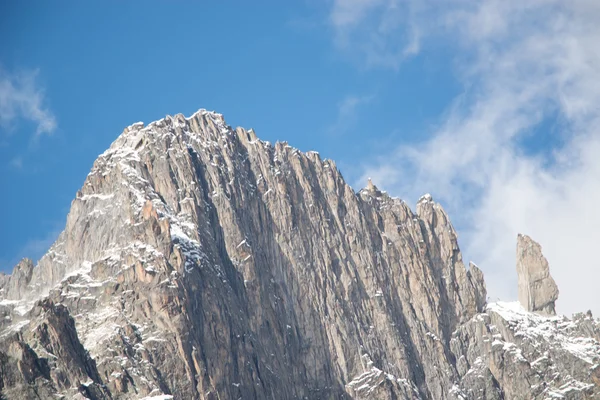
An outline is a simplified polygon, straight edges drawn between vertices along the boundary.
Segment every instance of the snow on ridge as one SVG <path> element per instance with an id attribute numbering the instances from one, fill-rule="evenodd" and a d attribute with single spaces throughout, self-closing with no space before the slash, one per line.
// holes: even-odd
<path id="1" fill-rule="evenodd" d="M 594 387 L 594 384 L 588 384 L 578 381 L 574 379 L 571 379 L 565 383 L 558 388 L 549 388 L 547 394 L 548 398 L 554 398 L 563 399 L 567 395 L 573 392 L 584 392 Z"/>
<path id="2" fill-rule="evenodd" d="M 456 397 L 461 400 L 465 400 L 467 397 L 463 390 L 457 384 L 453 384 L 452 388 L 450 390 L 450 394 L 452 394 Z"/>
<path id="3" fill-rule="evenodd" d="M 351 381 L 344 386 L 351 389 L 358 393 L 362 396 L 366 395 L 370 395 L 381 385 L 386 381 L 395 382 L 408 388 L 408 389 L 412 394 L 418 396 L 414 398 L 419 398 L 417 389 L 414 386 L 411 381 L 401 378 L 396 378 L 393 374 L 386 373 L 371 364 L 373 362 L 369 362 L 370 369 L 357 376 Z"/>
<path id="4" fill-rule="evenodd" d="M 144 122 L 140 121 L 139 121 L 130 125 L 125 129 L 128 131 L 144 129 Z"/>
<path id="5" fill-rule="evenodd" d="M 6 337 L 12 333 L 20 332 L 22 328 L 26 326 L 30 323 L 30 319 L 25 319 L 20 321 L 19 321 L 12 324 L 5 328 L 0 336 L 0 338 Z"/>
<path id="6" fill-rule="evenodd" d="M 380 385 L 384 382 L 386 378 L 381 370 L 373 366 L 372 365 L 371 369 L 364 372 L 360 375 L 356 377 L 345 386 L 351 388 L 356 391 L 366 391 L 366 394 L 370 394 Z"/>
<path id="7" fill-rule="evenodd" d="M 433 202 L 433 198 L 432 198 L 431 194 L 427 193 L 423 195 L 422 195 L 417 202 L 418 203 L 424 203 Z"/>
<path id="8" fill-rule="evenodd" d="M 33 307 L 38 298 L 33 299 L 11 300 L 2 300 L 0 303 L 1 306 L 5 306 L 12 307 L 12 311 L 14 311 L 18 316 L 22 317 L 26 315 Z"/>
<path id="9" fill-rule="evenodd" d="M 171 219 L 171 223 L 170 228 L 171 232 L 171 236 L 173 239 L 178 238 L 176 239 L 187 241 L 185 242 L 190 242 L 195 245 L 197 246 L 201 245 L 195 240 L 194 240 L 187 234 L 185 232 L 180 225 L 181 225 Z"/>
<path id="10" fill-rule="evenodd" d="M 94 355 L 98 346 L 111 338 L 118 333 L 121 326 L 114 322 L 114 319 L 120 315 L 119 309 L 109 306 L 85 315 L 81 318 L 76 318 L 76 328 L 84 348 Z"/>
<path id="11" fill-rule="evenodd" d="M 144 122 L 137 122 L 128 126 L 126 129 L 127 132 L 130 132 L 134 130 L 145 130 L 151 127 L 155 127 L 158 125 L 160 125 L 168 120 L 172 121 L 176 120 L 177 116 L 181 115 L 187 122 L 199 116 L 207 116 L 212 117 L 213 121 L 217 120 L 223 122 L 224 122 L 223 114 L 219 113 L 215 111 L 211 111 L 203 108 L 200 108 L 187 117 L 183 116 L 183 114 L 167 115 L 164 117 L 153 121 L 144 126 Z"/>
<path id="12" fill-rule="evenodd" d="M 202 116 L 207 115 L 213 116 L 216 117 L 223 119 L 223 114 L 219 113 L 215 111 L 210 111 L 203 108 L 200 108 L 200 109 L 193 113 L 191 116 L 185 118 L 189 120 L 195 117 L 199 114 Z"/>
<path id="13" fill-rule="evenodd" d="M 185 273 L 190 273 L 195 264 L 201 267 L 208 261 L 208 257 L 202 250 L 202 245 L 197 241 L 190 238 L 183 230 L 180 225 L 175 222 L 170 225 L 171 232 L 171 236 L 175 244 L 186 258 L 185 265 Z"/>
<path id="14" fill-rule="evenodd" d="M 519 302 L 497 302 L 488 304 L 487 311 L 494 312 L 507 321 L 517 336 L 538 341 L 541 339 L 549 343 L 555 343 L 565 351 L 591 365 L 600 361 L 600 343 L 594 339 L 589 337 L 580 337 L 576 336 L 576 323 L 572 320 L 564 316 L 556 316 L 548 317 L 527 311 L 521 306 Z"/>
<path id="15" fill-rule="evenodd" d="M 86 279 L 92 280 L 89 274 L 91 272 L 92 266 L 92 262 L 88 261 L 83 261 L 80 266 L 80 268 L 73 270 L 67 272 L 59 283 L 58 285 L 59 285 L 67 279 L 75 276 L 80 275 Z"/>
<path id="16" fill-rule="evenodd" d="M 7 306 L 16 305 L 20 303 L 21 301 L 19 300 L 15 300 L 3 299 L 1 300 L 0 301 L 0 306 Z"/>
<path id="17" fill-rule="evenodd" d="M 174 119 L 178 115 L 182 114 L 176 114 L 174 115 L 166 115 L 165 117 L 155 120 L 151 122 L 146 125 L 143 121 L 139 121 L 127 126 L 127 130 L 131 131 L 132 130 L 137 130 L 142 129 L 151 125 L 155 125 L 158 123 L 163 122 L 167 119 Z M 208 115 L 223 118 L 222 114 L 215 111 L 211 111 L 201 108 L 196 111 L 192 113 L 189 117 L 184 117 L 187 121 L 199 115 L 201 116 Z"/>
<path id="18" fill-rule="evenodd" d="M 169 123 L 178 128 L 182 129 L 186 135 L 194 137 L 197 142 L 198 138 L 194 134 L 199 132 L 191 132 L 186 129 L 189 122 L 199 116 L 205 116 L 211 119 L 217 128 L 217 133 L 221 135 L 230 134 L 234 131 L 228 126 L 222 114 L 204 109 L 200 109 L 187 118 L 181 114 L 168 115 L 163 118 L 153 121 L 145 126 L 143 122 L 138 122 L 128 126 L 120 136 L 111 144 L 109 148 L 100 155 L 98 159 L 104 161 L 106 165 L 100 165 L 105 171 L 107 167 L 114 167 L 114 160 L 121 161 L 140 161 L 139 154 L 143 147 L 150 143 L 155 143 L 156 139 L 174 135 L 174 131 L 165 126 Z M 101 168 L 94 167 L 88 176 L 93 175 Z M 149 136 L 154 137 L 154 139 L 147 140 Z M 182 117 L 186 122 L 181 122 Z"/>
<path id="19" fill-rule="evenodd" d="M 382 384 L 387 381 L 393 382 L 405 386 L 415 397 L 420 399 L 418 391 L 411 381 L 403 378 L 396 378 L 394 375 L 387 373 L 376 367 L 368 354 L 365 354 L 361 356 L 363 364 L 366 369 L 363 373 L 357 376 L 345 385 L 348 388 L 363 396 L 364 395 L 370 395 Z"/>
<path id="20" fill-rule="evenodd" d="M 110 193 L 112 194 L 88 194 L 81 196 L 83 197 L 77 198 L 80 200 L 85 201 L 93 199 L 97 199 L 103 201 L 111 199 L 114 197 L 114 193 Z"/>

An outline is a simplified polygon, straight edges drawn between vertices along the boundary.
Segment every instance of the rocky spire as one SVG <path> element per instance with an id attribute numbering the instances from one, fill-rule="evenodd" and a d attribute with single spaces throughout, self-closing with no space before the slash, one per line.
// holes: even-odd
<path id="1" fill-rule="evenodd" d="M 368 178 L 367 186 L 365 189 L 369 192 L 377 196 L 381 195 L 381 191 L 379 189 L 373 182 L 371 178 Z"/>
<path id="2" fill-rule="evenodd" d="M 27 287 L 31 280 L 34 267 L 32 260 L 24 257 L 14 268 L 12 273 L 8 278 L 3 279 L 4 283 L 0 283 L 0 286 L 6 294 L 6 298 L 16 300 L 20 299 L 26 292 Z"/>
<path id="3" fill-rule="evenodd" d="M 555 315 L 555 301 L 557 300 L 559 292 L 556 284 L 549 271 L 549 266 L 545 257 L 543 256 L 541 246 L 536 242 L 526 235 L 519 234 L 517 240 L 517 261 L 516 265 L 518 277 L 518 295 L 520 303 L 529 311 L 550 315 Z"/>

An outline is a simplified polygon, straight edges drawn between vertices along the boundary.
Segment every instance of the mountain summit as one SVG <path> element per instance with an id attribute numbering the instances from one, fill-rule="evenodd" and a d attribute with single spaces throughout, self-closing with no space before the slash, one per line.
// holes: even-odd
<path id="1" fill-rule="evenodd" d="M 135 399 L 452 399 L 591 398 L 600 395 L 600 325 L 588 313 L 569 318 L 534 314 L 515 303 L 487 303 L 483 273 L 473 264 L 465 268 L 452 224 L 442 207 L 428 195 L 421 197 L 414 213 L 404 202 L 377 189 L 373 183 L 357 193 L 347 184 L 333 162 L 314 152 L 303 153 L 284 143 L 271 144 L 258 139 L 252 130 L 230 128 L 220 114 L 201 110 L 187 118 L 180 114 L 147 124 L 130 125 L 98 159 L 72 203 L 64 231 L 35 267 L 28 259 L 19 263 L 10 276 L 0 276 L 0 387 L 2 398 Z"/>

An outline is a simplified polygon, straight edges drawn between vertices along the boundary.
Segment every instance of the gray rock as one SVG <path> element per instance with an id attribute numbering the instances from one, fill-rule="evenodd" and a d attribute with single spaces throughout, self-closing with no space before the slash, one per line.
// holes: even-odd
<path id="1" fill-rule="evenodd" d="M 8 276 L 4 275 L 0 276 L 0 293 L 4 294 L 5 298 L 13 300 L 18 300 L 27 293 L 27 287 L 31 280 L 34 267 L 32 260 L 24 258 L 13 269 L 12 274 Z"/>
<path id="2" fill-rule="evenodd" d="M 518 294 L 519 300 L 524 307 L 529 311 L 541 313 L 547 315 L 556 315 L 555 308 L 555 302 L 558 298 L 559 292 L 558 288 L 554 280 L 550 274 L 548 262 L 542 253 L 541 246 L 526 235 L 519 234 L 517 240 L 517 261 L 516 265 L 518 278 Z"/>
<path id="3" fill-rule="evenodd" d="M 260 141 L 252 130 L 228 127 L 221 115 L 201 110 L 189 118 L 177 114 L 146 125 L 130 125 L 98 159 L 72 203 L 63 233 L 26 278 L 1 277 L 2 289 L 15 282 L 19 290 L 0 290 L 0 389 L 2 398 L 44 398 L 135 399 L 171 395 L 176 399 L 340 399 L 347 398 L 408 399 L 528 398 L 532 384 L 537 385 L 531 398 L 546 398 L 559 392 L 567 399 L 598 395 L 598 322 L 582 314 L 572 321 L 531 314 L 516 305 L 487 304 L 483 273 L 474 264 L 465 269 L 454 228 L 443 208 L 428 195 L 421 197 L 414 213 L 403 200 L 390 197 L 372 183 L 357 193 L 346 184 L 334 161 L 323 159 L 315 152 L 303 153 L 285 144 Z"/>

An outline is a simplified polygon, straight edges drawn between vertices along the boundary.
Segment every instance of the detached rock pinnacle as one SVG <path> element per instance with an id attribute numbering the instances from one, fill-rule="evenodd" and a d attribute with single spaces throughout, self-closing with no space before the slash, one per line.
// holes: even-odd
<path id="1" fill-rule="evenodd" d="M 518 277 L 518 297 L 521 304 L 529 311 L 547 315 L 556 315 L 555 308 L 555 302 L 560 294 L 557 286 L 549 271 L 549 266 L 545 257 L 543 256 L 541 246 L 536 242 L 526 235 L 519 234 L 517 240 L 517 261 L 516 265 Z"/>

